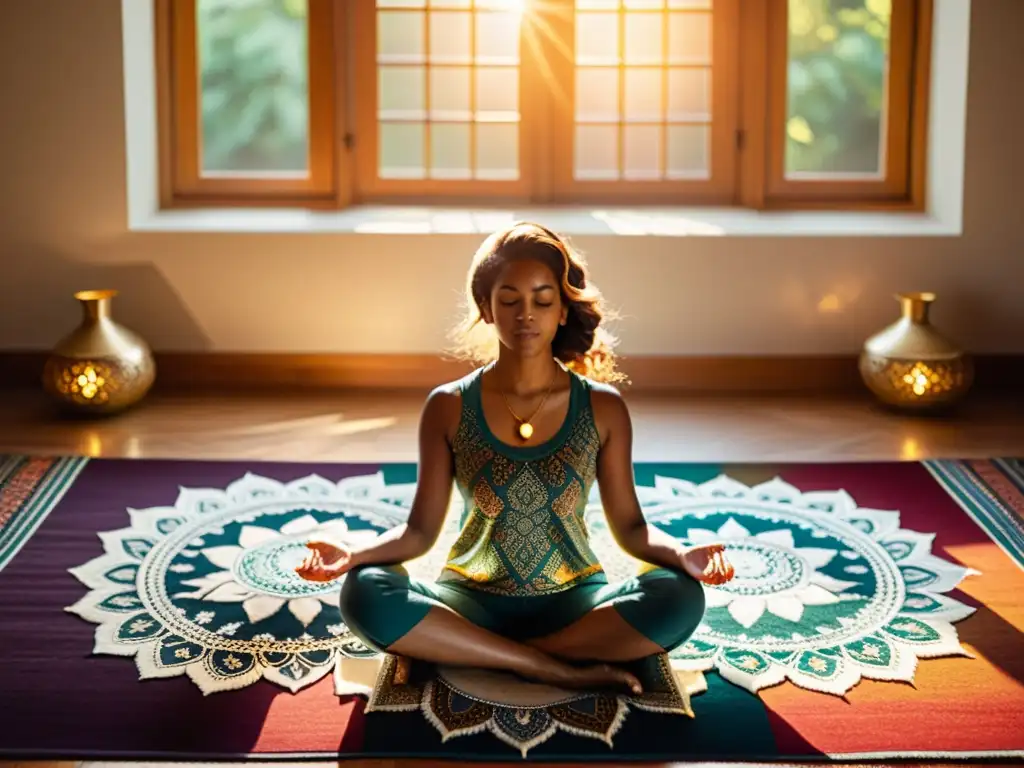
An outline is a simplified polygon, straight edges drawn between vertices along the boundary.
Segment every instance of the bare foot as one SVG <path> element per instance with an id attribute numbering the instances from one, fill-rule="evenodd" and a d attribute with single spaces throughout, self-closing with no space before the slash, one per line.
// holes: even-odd
<path id="1" fill-rule="evenodd" d="M 543 673 L 542 681 L 561 687 L 580 690 L 603 689 L 627 690 L 635 694 L 642 694 L 642 687 L 637 676 L 608 664 L 595 664 L 587 666 L 576 667 L 569 665 L 561 665 L 557 668 Z"/>
<path id="2" fill-rule="evenodd" d="M 411 672 L 412 664 L 412 658 L 400 655 L 395 657 L 396 664 L 393 675 L 392 682 L 395 685 L 404 685 L 408 683 Z"/>
<path id="3" fill-rule="evenodd" d="M 532 647 L 493 633 L 474 624 L 450 609 L 434 606 L 409 632 L 387 648 L 387 652 L 396 656 L 405 656 L 438 664 L 448 664 L 507 671 L 528 679 L 563 688 L 631 691 L 635 694 L 643 693 L 640 682 L 634 675 L 605 663 L 574 666 Z"/>

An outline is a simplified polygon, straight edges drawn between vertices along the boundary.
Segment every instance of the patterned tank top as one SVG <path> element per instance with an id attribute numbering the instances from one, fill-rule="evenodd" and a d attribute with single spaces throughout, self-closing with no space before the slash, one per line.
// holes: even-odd
<path id="1" fill-rule="evenodd" d="M 590 546 L 584 515 L 588 497 L 596 477 L 599 439 L 591 405 L 591 386 L 586 379 L 570 370 L 569 408 L 562 426 L 553 438 L 535 446 L 514 446 L 499 440 L 491 431 L 482 412 L 481 387 L 482 368 L 460 381 L 462 405 L 459 427 L 453 443 L 455 482 L 465 501 L 458 538 L 450 550 L 442 581 L 463 581 L 467 586 L 497 594 L 517 596 L 548 594 L 565 590 L 582 580 L 606 580 L 601 565 Z"/>

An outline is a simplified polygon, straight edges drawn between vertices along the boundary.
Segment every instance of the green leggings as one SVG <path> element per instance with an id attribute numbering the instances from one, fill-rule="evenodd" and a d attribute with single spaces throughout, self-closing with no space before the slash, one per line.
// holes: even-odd
<path id="1" fill-rule="evenodd" d="M 471 622 L 503 636 L 520 641 L 545 636 L 564 628 L 599 606 L 611 604 L 627 623 L 666 652 L 685 642 L 696 629 L 704 614 L 705 598 L 702 585 L 685 573 L 658 568 L 619 584 L 608 584 L 603 577 L 592 577 L 560 593 L 536 596 L 504 596 L 481 592 L 459 582 L 426 582 L 412 579 L 401 566 L 361 566 L 347 574 L 341 589 L 340 606 L 343 621 L 356 636 L 372 648 L 382 653 L 419 623 L 433 606 L 441 604 L 455 611 Z"/>

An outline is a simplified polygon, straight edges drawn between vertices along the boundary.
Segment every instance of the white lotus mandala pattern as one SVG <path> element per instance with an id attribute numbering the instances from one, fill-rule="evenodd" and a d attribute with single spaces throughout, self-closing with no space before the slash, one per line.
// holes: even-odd
<path id="1" fill-rule="evenodd" d="M 96 624 L 95 653 L 133 657 L 142 679 L 188 675 L 204 693 L 242 688 L 264 678 L 295 692 L 340 669 L 343 661 L 377 656 L 347 631 L 336 604 L 340 583 L 316 584 L 302 580 L 292 571 L 304 555 L 306 538 L 321 531 L 354 544 L 406 520 L 415 490 L 415 483 L 389 484 L 379 472 L 332 482 L 314 475 L 287 484 L 249 473 L 223 489 L 182 489 L 173 506 L 128 510 L 129 527 L 100 534 L 105 554 L 71 571 L 90 591 L 67 610 Z M 788 680 L 807 689 L 841 695 L 863 678 L 911 682 L 919 658 L 966 654 L 952 625 L 974 611 L 946 594 L 972 571 L 931 554 L 932 535 L 901 529 L 899 512 L 860 508 L 845 491 L 803 493 L 778 479 L 751 488 L 723 475 L 702 485 L 663 476 L 637 490 L 647 519 L 687 543 L 723 540 L 738 574 L 727 586 L 706 589 L 707 612 L 694 637 L 670 655 L 675 669 L 696 672 L 716 670 L 727 680 L 753 692 Z M 595 488 L 588 507 L 592 543 L 613 582 L 633 576 L 638 564 L 614 545 Z M 408 565 L 414 577 L 431 578 L 439 574 L 459 516 L 450 513 L 445 534 L 428 555 Z"/>
<path id="2" fill-rule="evenodd" d="M 653 487 L 638 488 L 647 519 L 687 543 L 723 541 L 737 574 L 727 585 L 706 589 L 707 607 L 704 619 L 691 640 L 670 654 L 676 668 L 694 671 L 716 670 L 727 680 L 753 692 L 789 680 L 804 688 L 841 696 L 863 679 L 912 682 L 919 659 L 966 654 L 952 624 L 972 614 L 974 609 L 944 594 L 957 586 L 965 576 L 978 573 L 931 554 L 934 536 L 900 528 L 900 512 L 862 508 L 845 491 L 805 493 L 778 479 L 751 488 L 723 475 L 702 485 L 660 476 Z M 606 535 L 606 527 L 596 513 L 593 525 Z M 602 559 L 617 560 L 605 544 Z M 629 564 L 613 576 L 629 576 Z"/>
<path id="3" fill-rule="evenodd" d="M 337 603 L 340 582 L 321 584 L 304 581 L 293 572 L 307 550 L 303 544 L 312 535 L 325 533 L 354 544 L 405 520 L 414 484 L 385 485 L 382 474 L 354 477 L 333 483 L 315 475 L 285 484 L 249 473 L 224 489 L 181 489 L 174 506 L 129 510 L 130 527 L 100 534 L 105 554 L 71 571 L 91 591 L 67 610 L 97 624 L 94 652 L 134 657 L 142 679 L 188 675 L 204 693 L 236 689 L 265 678 L 294 692 L 314 683 L 333 670 L 341 658 L 375 656 L 343 625 Z"/>

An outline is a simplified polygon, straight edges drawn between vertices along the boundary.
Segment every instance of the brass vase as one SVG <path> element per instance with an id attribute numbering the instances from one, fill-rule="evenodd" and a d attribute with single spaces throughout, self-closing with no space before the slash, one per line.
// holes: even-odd
<path id="1" fill-rule="evenodd" d="M 972 358 L 930 323 L 929 310 L 936 297 L 933 293 L 902 293 L 895 295 L 901 306 L 901 318 L 869 339 L 864 346 L 859 363 L 860 373 L 867 387 L 885 404 L 902 409 L 918 411 L 934 410 L 953 406 L 963 399 L 973 385 L 974 369 Z"/>
<path id="2" fill-rule="evenodd" d="M 73 294 L 83 308 L 82 322 L 75 330 L 57 344 L 44 366 L 43 387 L 64 409 L 81 414 L 111 415 L 135 404 L 145 396 L 155 380 L 155 363 L 150 349 L 143 338 L 112 320 L 110 309 L 111 301 L 118 293 L 113 290 L 88 290 Z"/>

